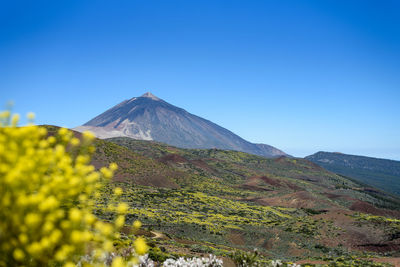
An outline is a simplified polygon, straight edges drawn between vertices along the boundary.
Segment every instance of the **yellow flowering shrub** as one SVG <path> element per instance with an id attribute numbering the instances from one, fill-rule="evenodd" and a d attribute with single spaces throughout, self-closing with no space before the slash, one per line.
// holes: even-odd
<path id="1" fill-rule="evenodd" d="M 46 129 L 32 124 L 24 127 L 17 127 L 19 117 L 7 111 L 0 113 L 0 266 L 46 266 L 50 265 L 59 266 L 73 266 L 79 262 L 85 264 L 85 255 L 90 257 L 90 263 L 95 266 L 104 264 L 104 258 L 114 251 L 113 240 L 119 235 L 118 231 L 124 224 L 125 220 L 124 215 L 128 209 L 126 203 L 115 207 L 115 211 L 118 215 L 116 220 L 112 223 L 100 221 L 93 215 L 94 201 L 99 188 L 103 185 L 104 178 L 110 179 L 117 168 L 116 164 L 111 164 L 108 168 L 104 167 L 98 172 L 90 163 L 90 154 L 95 150 L 91 143 L 94 137 L 89 133 L 84 133 L 80 139 L 73 136 L 72 132 L 64 128 L 60 129 L 56 135 L 48 136 Z M 146 253 L 146 246 L 143 240 L 137 239 L 137 252 Z M 121 257 L 115 257 L 112 266 L 120 266 L 126 263 Z M 33 115 L 29 114 L 28 118 L 33 121 Z M 116 194 L 122 194 L 118 188 Z"/>

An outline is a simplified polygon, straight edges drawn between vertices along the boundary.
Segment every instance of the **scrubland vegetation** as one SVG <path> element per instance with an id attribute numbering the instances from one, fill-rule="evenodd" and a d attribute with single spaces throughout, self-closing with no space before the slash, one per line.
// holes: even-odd
<path id="1" fill-rule="evenodd" d="M 400 230 L 396 200 L 364 191 L 360 184 L 329 172 L 304 160 L 288 158 L 268 159 L 240 152 L 217 150 L 192 150 L 180 149 L 157 143 L 120 138 L 109 140 L 97 140 L 87 132 L 83 135 L 52 126 L 41 127 L 32 125 L 17 127 L 18 118 L 6 112 L 1 114 L 0 145 L 0 266 L 158 266 L 222 266 L 315 266 L 322 263 L 328 266 L 387 266 L 370 260 L 382 256 L 396 256 L 396 251 L 388 249 L 382 253 L 373 246 L 358 247 L 368 241 L 381 243 L 396 248 Z M 354 208 L 354 201 L 377 208 L 370 214 Z M 372 235 L 354 240 L 353 235 L 375 230 Z"/>

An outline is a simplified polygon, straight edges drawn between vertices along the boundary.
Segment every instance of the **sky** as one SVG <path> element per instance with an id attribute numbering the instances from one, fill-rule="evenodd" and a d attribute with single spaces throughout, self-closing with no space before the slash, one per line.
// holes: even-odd
<path id="1" fill-rule="evenodd" d="M 78 126 L 122 101 L 142 94 L 148 91 L 170 103 L 219 124 L 251 142 L 270 144 L 292 155 L 302 157 L 320 151 L 330 151 L 400 160 L 400 1 L 371 0 L 292 0 L 231 0 L 227 1 L 209 0 L 178 1 L 174 0 L 68 1 L 7 1 L 0 1 L 0 105 L 6 106 L 8 101 L 14 101 L 14 110 L 23 116 L 30 111 L 36 112 L 36 124 L 51 124 L 68 127 Z"/>

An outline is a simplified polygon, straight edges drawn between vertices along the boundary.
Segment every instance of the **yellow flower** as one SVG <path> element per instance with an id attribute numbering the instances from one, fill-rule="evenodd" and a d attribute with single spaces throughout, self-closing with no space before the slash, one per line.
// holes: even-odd
<path id="1" fill-rule="evenodd" d="M 49 238 L 45 237 L 46 238 L 42 238 L 40 242 L 41 247 L 44 249 L 44 250 L 49 248 L 51 244 Z"/>
<path id="2" fill-rule="evenodd" d="M 68 262 L 64 264 L 63 267 L 75 267 L 76 265 L 75 264 L 71 262 Z"/>
<path id="3" fill-rule="evenodd" d="M 89 131 L 84 131 L 82 134 L 85 141 L 89 141 L 91 142 L 95 137 L 95 135 Z"/>
<path id="4" fill-rule="evenodd" d="M 125 265 L 123 259 L 120 257 L 115 257 L 113 260 L 111 267 L 124 267 Z"/>
<path id="5" fill-rule="evenodd" d="M 74 137 L 75 138 L 72 138 L 70 142 L 72 146 L 78 146 L 80 144 L 80 140 L 78 138 Z"/>
<path id="6" fill-rule="evenodd" d="M 31 256 L 35 257 L 35 256 L 41 252 L 42 248 L 39 242 L 35 242 L 33 243 L 27 247 L 27 249 Z"/>
<path id="7" fill-rule="evenodd" d="M 114 194 L 117 196 L 118 196 L 122 195 L 123 191 L 120 187 L 116 187 L 114 190 Z"/>
<path id="8" fill-rule="evenodd" d="M 101 225 L 100 230 L 104 235 L 108 236 L 112 234 L 113 230 L 113 229 L 111 225 L 111 224 L 106 223 L 102 223 L 102 227 Z"/>
<path id="9" fill-rule="evenodd" d="M 49 136 L 47 140 L 49 144 L 53 144 L 57 141 L 55 137 L 54 136 L 50 136 L 50 138 Z"/>
<path id="10" fill-rule="evenodd" d="M 26 244 L 28 240 L 28 236 L 25 234 L 20 234 L 19 236 L 19 240 L 22 244 Z"/>
<path id="11" fill-rule="evenodd" d="M 118 204 L 117 208 L 117 212 L 120 214 L 124 214 L 128 211 L 129 207 L 126 203 L 121 203 L 119 204 Z"/>
<path id="12" fill-rule="evenodd" d="M 54 228 L 54 224 L 52 222 L 48 221 L 46 223 L 45 221 L 45 225 L 44 223 L 42 230 L 43 228 L 43 233 L 47 233 L 51 232 Z"/>
<path id="13" fill-rule="evenodd" d="M 125 217 L 121 215 L 119 216 L 118 216 L 115 222 L 116 227 L 120 228 L 124 226 L 125 221 Z"/>
<path id="14" fill-rule="evenodd" d="M 108 240 L 104 242 L 103 247 L 104 251 L 110 252 L 111 251 L 114 249 L 113 244 L 113 242 L 109 240 Z"/>
<path id="15" fill-rule="evenodd" d="M 139 229 L 142 225 L 142 223 L 140 221 L 136 220 L 135 222 L 134 220 L 133 226 L 135 229 Z"/>
<path id="16" fill-rule="evenodd" d="M 73 230 L 71 233 L 71 239 L 72 243 L 80 243 L 81 241 L 82 234 L 81 232 L 77 230 Z"/>
<path id="17" fill-rule="evenodd" d="M 148 252 L 148 247 L 145 241 L 142 237 L 138 237 L 134 242 L 135 250 L 138 253 L 136 254 L 142 255 L 146 254 L 147 250 Z"/>
<path id="18" fill-rule="evenodd" d="M 92 225 L 95 221 L 96 219 L 94 215 L 92 214 L 86 214 L 84 220 L 85 218 L 85 222 L 89 225 Z"/>
<path id="19" fill-rule="evenodd" d="M 11 266 L 44 266 L 53 265 L 70 267 L 75 265 L 76 261 L 90 250 L 94 251 L 93 266 L 102 266 L 102 255 L 107 252 L 116 252 L 113 244 L 114 238 L 119 234 L 118 230 L 125 224 L 125 215 L 129 207 L 125 204 L 118 205 L 113 211 L 119 214 L 113 224 L 99 221 L 93 214 L 97 199 L 105 182 L 104 177 L 110 179 L 117 168 L 116 164 L 110 164 L 109 168 L 103 167 L 100 172 L 95 170 L 94 166 L 90 165 L 90 154 L 94 149 L 91 142 L 94 138 L 93 134 L 84 133 L 82 143 L 67 128 L 62 128 L 53 136 L 48 136 L 45 128 L 32 125 L 25 127 L 16 127 L 20 116 L 16 115 L 11 116 L 10 112 L 0 112 L 0 219 L 0 267 L 6 262 Z M 126 262 L 119 258 L 114 266 L 125 266 Z M 30 113 L 27 118 L 32 121 L 35 116 Z M 122 194 L 122 189 L 116 189 L 116 195 Z"/>
<path id="20" fill-rule="evenodd" d="M 25 223 L 30 227 L 34 227 L 39 224 L 39 223 L 41 220 L 39 215 L 37 214 L 32 213 L 28 214 L 25 218 Z"/>
<path id="21" fill-rule="evenodd" d="M 62 236 L 62 232 L 58 229 L 54 230 L 50 235 L 50 240 L 52 243 L 56 243 L 60 240 Z"/>
<path id="22" fill-rule="evenodd" d="M 47 211 L 55 208 L 58 207 L 59 204 L 57 200 L 54 196 L 51 196 L 46 199 L 39 205 L 39 209 L 42 211 Z"/>
<path id="23" fill-rule="evenodd" d="M 68 133 L 68 129 L 64 128 L 61 128 L 58 130 L 58 134 L 62 136 L 69 134 Z"/>
<path id="24" fill-rule="evenodd" d="M 79 222 L 81 219 L 82 214 L 80 210 L 76 208 L 74 208 L 70 210 L 69 217 L 72 222 Z"/>
<path id="25" fill-rule="evenodd" d="M 117 164 L 113 162 L 113 164 L 112 162 L 109 166 L 110 170 L 115 171 L 118 169 L 118 165 Z"/>
<path id="26" fill-rule="evenodd" d="M 15 251 L 14 249 L 13 256 L 17 261 L 19 261 L 23 260 L 25 256 L 24 252 L 20 249 L 16 249 Z"/>
<path id="27" fill-rule="evenodd" d="M 111 178 L 113 174 L 111 170 L 105 167 L 102 167 L 100 170 L 101 174 L 102 173 L 105 178 L 109 179 Z"/>

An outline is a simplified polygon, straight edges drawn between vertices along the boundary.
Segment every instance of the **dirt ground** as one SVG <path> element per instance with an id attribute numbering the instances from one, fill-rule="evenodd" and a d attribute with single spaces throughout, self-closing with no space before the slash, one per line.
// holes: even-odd
<path id="1" fill-rule="evenodd" d="M 394 265 L 396 267 L 400 267 L 400 258 L 374 258 L 372 259 L 374 262 L 387 263 Z"/>

